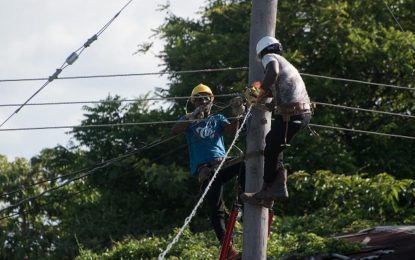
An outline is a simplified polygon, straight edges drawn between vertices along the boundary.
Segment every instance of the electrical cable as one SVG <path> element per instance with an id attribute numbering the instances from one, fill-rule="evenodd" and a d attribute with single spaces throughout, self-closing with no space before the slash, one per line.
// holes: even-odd
<path id="1" fill-rule="evenodd" d="M 299 73 L 303 76 L 313 77 L 318 78 L 328 79 L 337 81 L 341 81 L 355 83 L 370 85 L 382 87 L 385 87 L 399 89 L 414 91 L 415 91 L 415 88 L 411 87 L 406 87 L 388 84 L 379 83 L 371 82 L 364 81 L 351 79 L 335 77 L 325 76 L 313 74 L 305 73 Z"/>
<path id="2" fill-rule="evenodd" d="M 202 69 L 174 71 L 151 72 L 137 73 L 116 74 L 98 75 L 73 76 L 60 77 L 56 78 L 60 80 L 77 79 L 82 79 L 105 78 L 122 77 L 141 76 L 161 75 L 182 74 L 196 73 L 215 72 L 225 71 L 240 70 L 247 70 L 249 67 L 226 67 L 224 68 Z M 0 79 L 0 83 L 5 82 L 10 82 L 31 81 L 36 81 L 47 80 L 47 78 L 22 78 L 20 79 Z"/>
<path id="3" fill-rule="evenodd" d="M 12 113 L 0 124 L 0 128 L 7 122 L 16 114 L 32 99 L 44 89 L 49 83 L 58 78 L 59 74 L 67 67 L 75 62 L 83 51 L 88 47 L 96 40 L 97 40 L 99 35 L 104 32 L 120 13 L 123 10 L 134 0 L 130 0 L 117 14 L 94 35 L 90 38 L 79 48 L 74 52 L 70 54 L 62 65 L 57 69 L 56 69 L 55 73 L 48 77 L 47 81 L 36 91 L 18 108 Z"/>
<path id="4" fill-rule="evenodd" d="M 415 116 L 398 113 L 389 112 L 376 110 L 367 109 L 355 107 L 351 107 L 342 105 L 338 105 L 314 101 L 312 102 L 318 105 L 334 107 L 344 109 L 360 111 L 367 112 L 384 114 L 394 116 L 409 118 L 415 118 Z"/>
<path id="5" fill-rule="evenodd" d="M 386 6 L 388 10 L 392 16 L 394 20 L 399 27 L 402 32 L 404 32 L 404 29 L 403 28 L 394 14 L 389 6 L 385 0 L 383 0 L 383 1 Z"/>
<path id="6" fill-rule="evenodd" d="M 26 106 L 37 106 L 58 105 L 63 105 L 86 104 L 102 104 L 116 102 L 132 102 L 155 101 L 173 100 L 182 99 L 186 99 L 190 97 L 162 97 L 160 98 L 150 98 L 132 99 L 108 100 L 96 101 L 98 100 L 92 101 L 79 101 L 57 102 L 31 103 L 26 104 Z M 354 110 L 359 111 L 376 113 L 408 118 L 415 118 L 415 116 L 405 114 L 376 110 L 362 108 L 339 105 L 321 102 L 313 101 L 316 105 L 329 106 L 344 109 Z M 236 94 L 231 94 L 215 95 L 215 97 L 228 97 L 237 96 L 241 94 L 235 93 Z M 20 104 L 0 104 L 0 107 L 20 106 Z M 215 106 L 222 108 L 221 106 Z"/>
<path id="7" fill-rule="evenodd" d="M 31 103 L 27 103 L 26 106 L 38 106 L 59 105 L 65 105 L 86 104 L 101 104 L 117 102 L 132 102 L 153 101 L 159 101 L 172 100 L 187 99 L 191 97 L 189 96 L 185 96 L 181 97 L 171 97 L 149 98 L 128 99 L 110 100 L 105 100 L 83 101 L 78 101 L 56 102 L 47 102 Z M 241 95 L 242 94 L 237 93 L 231 94 L 233 93 L 229 94 L 223 94 L 215 95 L 215 98 L 226 97 L 233 97 Z M 21 104 L 0 104 L 0 107 L 8 107 L 21 106 Z"/>
<path id="8" fill-rule="evenodd" d="M 367 134 L 382 135 L 380 136 L 392 137 L 408 139 L 415 140 L 415 137 L 413 136 L 407 136 L 394 134 L 390 134 L 379 132 L 370 131 L 355 129 L 346 128 L 333 126 L 324 125 L 314 124 L 310 123 L 309 126 L 311 126 L 321 128 L 325 128 L 339 130 L 351 132 L 354 132 Z"/>
<path id="9" fill-rule="evenodd" d="M 95 164 L 94 168 L 105 167 L 117 161 L 122 160 L 122 159 L 138 153 L 143 151 L 144 148 L 146 150 L 155 147 L 160 144 L 164 143 L 171 140 L 182 134 L 178 134 L 161 141 L 155 141 L 152 143 L 143 147 L 139 148 L 115 158 L 111 159 Z M 25 190 L 38 185 L 41 184 L 59 179 L 80 173 L 85 172 L 96 171 L 93 169 L 89 170 L 85 168 L 74 172 L 62 175 L 54 178 L 41 181 L 32 184 L 10 192 L 4 193 L 0 195 L 0 198 Z M 223 109 L 216 111 L 216 113 L 220 113 Z M 158 159 L 162 157 L 163 155 L 156 158 Z M 179 147 L 180 149 L 184 147 L 185 145 L 183 147 Z M 90 168 L 92 167 L 87 167 Z"/>
<path id="10" fill-rule="evenodd" d="M 142 76 L 156 75 L 177 74 L 195 73 L 212 72 L 224 71 L 237 70 L 248 70 L 248 67 L 229 67 L 227 68 L 205 69 L 194 70 L 172 71 L 140 73 L 115 74 L 103 75 L 74 76 L 68 77 L 59 77 L 56 79 L 81 79 L 102 78 L 119 77 Z M 363 84 L 376 86 L 393 88 L 414 91 L 415 88 L 411 87 L 407 87 L 389 84 L 378 83 L 358 80 L 343 78 L 326 76 L 307 73 L 300 73 L 302 76 L 320 78 L 333 80 L 338 81 L 343 81 L 347 82 Z M 30 81 L 44 80 L 48 78 L 23 78 L 21 79 L 0 79 L 0 83 L 5 82 Z"/>
<path id="11" fill-rule="evenodd" d="M 139 153 L 143 151 L 154 147 L 171 140 L 177 137 L 179 135 L 175 135 L 158 142 L 154 142 L 146 146 L 120 156 L 106 161 L 101 163 L 92 169 L 85 172 L 79 176 L 70 179 L 59 185 L 52 188 L 46 190 L 37 195 L 31 196 L 20 201 L 12 205 L 10 205 L 4 208 L 0 209 L 0 213 L 4 212 L 11 209 L 15 208 L 25 203 L 40 197 L 46 194 L 59 189 L 75 181 L 86 177 L 92 174 L 98 170 L 105 168 L 111 165 L 116 162 L 128 157 Z"/>
<path id="12" fill-rule="evenodd" d="M 49 182 L 60 179 L 80 173 L 87 171 L 89 171 L 90 167 L 66 174 L 53 178 L 37 182 L 32 184 L 10 192 L 4 193 L 0 195 L 0 198 L 2 198 L 21 191 L 26 190 L 30 188 L 44 183 Z M 92 167 L 97 167 L 107 163 L 113 160 L 119 161 L 118 160 L 129 156 L 133 154 L 136 154 L 136 149 L 132 151 L 118 157 L 114 159 L 107 160 L 96 164 Z M 140 148 L 138 149 L 140 150 L 145 148 L 149 149 L 154 147 L 158 145 L 151 145 L 154 143 L 160 144 L 166 142 L 164 141 L 156 142 L 155 140 L 153 143 Z M 166 141 L 167 141 L 171 140 L 180 135 L 180 134 L 167 138 Z M 156 159 L 153 160 L 155 161 L 166 155 L 170 153 L 171 151 L 168 153 L 160 156 Z M 222 111 L 224 109 L 220 109 L 213 114 L 211 115 L 214 115 Z M 179 147 L 179 149 L 180 149 L 187 145 L 183 145 L 183 147 Z"/>
<path id="13" fill-rule="evenodd" d="M 80 126 L 62 126 L 40 127 L 17 128 L 4 129 L 0 129 L 0 132 L 5 131 L 16 131 L 39 130 L 48 130 L 52 129 L 73 128 L 92 128 L 109 127 L 113 127 L 136 126 L 149 125 L 166 124 L 170 124 L 180 122 L 180 120 L 173 120 L 169 121 L 159 121 L 147 122 L 129 123 L 107 124 L 86 125 Z M 362 130 L 343 128 L 348 130 L 347 131 L 364 133 L 371 134 L 375 134 L 393 137 L 409 139 L 415 139 L 415 137 L 393 134 L 374 132 Z M 232 119 L 231 117 L 228 119 Z M 328 126 L 326 127 L 330 127 L 332 126 Z M 193 120 L 196 121 L 198 120 Z"/>
<path id="14" fill-rule="evenodd" d="M 91 167 L 89 167 L 79 170 L 53 178 L 33 183 L 33 184 L 21 188 L 10 192 L 4 193 L 0 195 L 0 199 L 7 196 L 30 188 L 44 183 L 54 181 L 60 179 L 80 173 L 87 171 L 91 168 Z M 118 159 L 121 157 L 127 157 L 131 155 L 131 152 L 135 154 L 135 150 L 132 151 L 127 153 L 116 158 L 114 159 Z M 157 146 L 155 145 L 150 144 L 140 148 L 138 149 L 145 149 L 143 148 L 149 149 Z M 111 160 L 107 160 L 99 163 L 96 163 L 93 167 L 97 167 L 110 161 Z M 160 156 L 155 159 L 153 159 L 153 161 L 157 161 L 158 160 L 162 157 L 170 153 L 171 153 L 171 151 L 166 154 L 164 154 Z M 172 151 L 175 151 L 181 149 L 186 146 L 188 145 L 186 144 L 182 145 L 177 148 Z M 212 114 L 213 115 L 217 114 L 223 111 L 223 109 L 221 109 Z M 166 139 L 170 140 L 180 135 L 180 134 L 173 136 Z M 165 142 L 163 141 L 157 142 L 155 141 L 152 143 L 158 143 L 160 144 Z M 182 121 L 178 121 L 176 122 L 180 122 Z"/>
<path id="15" fill-rule="evenodd" d="M 15 213 L 1 217 L 0 216 L 0 220 L 6 219 L 8 218 L 12 218 L 16 216 L 22 215 L 22 214 L 31 212 L 33 210 L 29 209 L 28 209 Z M 84 193 L 86 191 L 90 190 L 95 189 L 93 186 L 92 188 L 88 188 L 78 191 L 75 192 L 70 194 L 69 195 L 68 197 L 61 200 L 59 202 L 65 201 L 76 195 Z M 45 205 L 41 205 L 40 207 L 48 205 L 57 202 L 55 201 L 47 203 Z"/>
<path id="16" fill-rule="evenodd" d="M 14 128 L 2 129 L 0 129 L 0 132 L 11 131 L 19 131 L 38 130 L 42 130 L 61 129 L 66 129 L 73 128 L 77 129 L 86 128 L 92 128 L 111 127 L 115 127 L 134 126 L 153 125 L 166 124 L 170 124 L 180 122 L 180 120 L 172 120 L 166 121 L 168 120 L 164 121 L 157 121 L 145 122 L 127 123 L 123 123 L 103 124 L 85 125 L 57 126 L 35 127 Z M 196 119 L 192 121 L 197 121 L 197 119 Z"/>

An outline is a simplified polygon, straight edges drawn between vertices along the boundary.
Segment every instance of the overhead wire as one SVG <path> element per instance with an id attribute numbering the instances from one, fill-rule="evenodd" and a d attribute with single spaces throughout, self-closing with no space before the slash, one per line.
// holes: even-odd
<path id="1" fill-rule="evenodd" d="M 58 74 L 65 68 L 69 65 L 64 63 L 55 73 L 52 79 L 49 77 L 47 82 L 30 97 L 25 103 L 21 104 L 19 108 L 8 118 L 0 126 L 1 127 L 15 114 L 19 112 L 22 107 L 26 105 L 44 105 L 56 104 L 58 103 L 28 104 L 28 102 L 44 88 L 54 79 L 67 79 L 84 78 L 105 77 L 107 76 L 95 76 L 73 77 L 57 77 L 56 73 L 60 70 Z M 375 134 L 384 136 L 388 136 L 412 139 L 415 139 L 415 137 L 405 136 L 392 134 L 388 134 L 376 132 L 361 130 L 344 128 L 331 126 L 314 124 L 310 124 L 310 126 L 333 129 L 337 130 L 350 131 L 354 132 Z M 301 73 L 306 76 L 311 76 L 351 82 L 361 83 L 370 85 L 374 85 L 409 90 L 414 90 L 414 88 L 397 86 L 393 85 L 352 80 L 308 74 Z M 362 111 L 386 114 L 390 115 L 414 118 L 414 116 L 373 110 L 358 108 L 354 108 L 350 107 L 319 102 L 314 102 L 321 105 L 337 107 L 341 108 L 358 110 Z M 119 14 L 132 0 L 130 0 L 113 18 L 112 20 L 105 25 L 97 35 L 101 34 Z M 107 126 L 117 126 L 124 125 L 128 126 L 142 123 L 124 123 L 122 124 L 104 124 Z M 95 171 L 108 166 L 104 163 L 102 166 L 90 170 L 88 175 L 93 173 L 90 171 Z M 54 129 L 59 128 L 79 128 L 83 126 L 64 126 L 62 127 L 52 127 Z M 389 10 L 397 23 L 400 27 L 403 32 L 403 29 L 393 14 L 386 2 L 384 1 Z M 46 128 L 26 128 L 20 130 L 37 130 Z M 60 104 L 71 104 L 80 103 L 82 102 L 60 102 Z M 0 105 L 1 106 L 18 106 L 18 104 L 7 104 L 5 105 Z M 87 176 L 87 175 L 83 175 L 72 180 L 76 180 Z M 162 123 L 172 123 L 178 121 L 163 121 Z M 95 126 L 87 126 L 90 127 L 100 127 L 105 125 L 93 125 Z M 148 124 L 154 124 L 157 122 L 142 122 Z M 42 195 L 49 191 L 55 190 L 55 189 L 51 189 L 46 191 L 41 194 Z M 132 102 L 138 100 L 123 100 L 123 102 L 131 101 Z M 119 76 L 121 75 L 107 75 L 108 77 Z M 160 255 L 167 253 L 169 251 L 167 250 Z M 7 80 L 0 80 L 0 82 L 6 82 Z M 82 53 L 85 48 L 83 48 L 79 54 Z M 21 81 L 19 80 L 8 80 L 10 81 Z M 39 79 L 30 79 L 33 80 L 41 80 Z M 129 76 L 133 76 L 131 73 Z M 25 201 L 27 201 L 31 198 L 29 198 Z M 150 75 L 155 75 L 153 74 L 147 74 Z M 2 210 L 0 212 L 3 212 L 3 208 Z M 0 129 L 1 131 L 4 129 Z M 59 186 L 55 188 L 59 188 Z M 126 74 L 122 75 L 125 76 Z"/>
<path id="2" fill-rule="evenodd" d="M 67 67 L 75 62 L 83 51 L 88 47 L 96 40 L 97 40 L 99 35 L 101 35 L 116 18 L 120 13 L 123 10 L 134 0 L 130 0 L 127 4 L 125 4 L 119 12 L 108 22 L 95 34 L 90 38 L 80 47 L 74 52 L 69 55 L 65 61 L 52 75 L 48 77 L 46 82 L 37 90 L 20 106 L 13 112 L 0 124 L 0 128 L 7 122 L 16 114 L 32 99 L 38 94 L 50 83 L 54 80 L 58 78 L 59 74 Z"/>
<path id="3" fill-rule="evenodd" d="M 64 105 L 87 104 L 101 104 L 117 102 L 132 102 L 155 101 L 161 101 L 183 99 L 187 99 L 191 96 L 185 96 L 183 97 L 169 97 L 149 98 L 129 99 L 109 100 L 105 100 L 97 101 L 99 100 L 89 101 L 78 101 L 56 102 L 29 103 L 28 102 L 27 106 L 37 106 L 60 105 Z M 406 114 L 390 112 L 363 108 L 347 106 L 321 102 L 313 101 L 314 104 L 325 106 L 335 107 L 337 108 L 353 110 L 367 112 L 376 113 L 394 116 L 400 117 L 411 118 L 415 118 L 415 116 Z M 215 97 L 232 97 L 240 95 L 239 93 L 229 94 L 225 94 L 215 95 Z M 0 107 L 20 106 L 22 104 L 0 104 Z"/>
<path id="4" fill-rule="evenodd" d="M 82 101 L 77 101 L 49 102 L 27 103 L 26 106 L 37 106 L 60 105 L 66 105 L 87 104 L 99 104 L 103 103 L 126 102 L 132 102 L 155 101 L 160 101 L 173 100 L 188 99 L 191 97 L 189 96 L 181 96 L 175 97 L 177 96 L 170 97 L 166 96 L 168 97 L 160 97 L 146 98 L 128 99 L 108 100 L 104 100 Z M 215 98 L 228 97 L 233 97 L 241 95 L 240 93 L 232 93 L 228 94 L 221 94 L 215 95 Z M 22 104 L 0 104 L 0 107 L 8 107 L 19 106 Z"/>
<path id="5" fill-rule="evenodd" d="M 103 78 L 120 77 L 143 76 L 155 75 L 178 74 L 194 73 L 215 72 L 223 71 L 240 70 L 248 70 L 248 67 L 224 67 L 226 68 L 203 69 L 193 70 L 171 71 L 156 72 L 138 73 L 117 74 L 99 75 L 77 76 L 63 77 L 59 77 L 55 79 L 80 79 Z M 414 87 L 409 87 L 401 86 L 390 84 L 379 83 L 359 80 L 328 76 L 312 74 L 308 73 L 300 73 L 302 76 L 319 78 L 355 83 L 384 87 L 400 89 L 414 91 L 415 89 Z M 0 83 L 5 82 L 30 81 L 40 80 L 44 80 L 48 78 L 29 78 L 23 79 L 0 79 Z"/>
<path id="6" fill-rule="evenodd" d="M 145 151 L 146 150 L 157 146 L 171 140 L 182 134 L 178 134 L 165 139 L 161 141 L 155 141 L 150 144 L 117 157 L 95 164 L 94 168 L 88 167 L 89 169 L 84 168 L 84 169 L 73 172 L 49 179 L 34 183 L 28 186 L 25 186 L 13 191 L 1 194 L 0 198 L 5 197 L 12 194 L 26 190 L 30 188 L 44 183 L 49 182 L 60 179 L 80 173 L 84 173 L 84 174 L 75 178 L 70 179 L 65 183 L 57 187 L 52 188 L 35 196 L 30 197 L 22 200 L 16 203 L 5 208 L 0 210 L 0 213 L 8 209 L 14 208 L 24 203 L 40 197 L 49 192 L 54 191 L 67 185 L 71 183 L 76 180 L 86 177 L 94 173 L 96 170 L 104 168 L 114 163 L 137 153 L 142 152 L 145 147 Z M 156 161 L 162 157 L 173 152 L 170 151 L 152 160 L 152 161 Z M 18 215 L 20 213 L 16 213 L 0 218 L 0 220 Z M 172 151 L 176 151 L 183 148 L 188 145 L 182 145 Z M 216 112 L 220 112 L 220 110 Z"/>
<path id="7" fill-rule="evenodd" d="M 363 108 L 346 106 L 342 105 L 330 104 L 331 103 L 318 102 L 314 101 L 312 102 L 318 105 L 334 107 L 343 109 L 359 111 L 382 114 L 394 116 L 408 118 L 415 118 L 415 116 L 411 115 L 404 114 L 400 113 L 396 113 L 384 111 L 368 109 Z"/>
<path id="8" fill-rule="evenodd" d="M 309 77 L 320 78 L 338 81 L 342 81 L 346 82 L 363 84 L 368 85 L 383 87 L 406 90 L 415 91 L 415 88 L 413 87 L 407 87 L 389 84 L 378 83 L 366 81 L 357 80 L 344 78 L 327 76 L 313 74 L 305 73 L 299 73 L 303 76 Z"/>
<path id="9" fill-rule="evenodd" d="M 96 75 L 74 76 L 58 77 L 57 79 L 61 80 L 76 79 L 82 79 L 105 78 L 122 77 L 143 76 L 159 75 L 176 74 L 184 74 L 195 73 L 218 72 L 222 71 L 243 70 L 247 70 L 249 67 L 223 67 L 225 68 L 201 69 L 188 70 L 174 71 L 148 72 L 140 73 L 132 73 L 118 74 Z M 10 82 L 31 81 L 38 81 L 48 79 L 46 78 L 22 78 L 20 79 L 0 79 L 0 83 L 5 82 Z"/>
<path id="10" fill-rule="evenodd" d="M 6 197 L 7 196 L 30 188 L 44 183 L 53 181 L 84 172 L 89 170 L 92 167 L 85 167 L 85 168 L 69 173 L 58 176 L 53 178 L 40 181 L 24 187 L 22 187 L 13 191 L 0 194 L 0 198 Z M 127 157 L 131 155 L 136 154 L 136 150 L 139 149 L 139 150 L 144 149 L 144 148 L 148 149 L 158 146 L 156 145 L 151 145 L 157 141 L 154 141 L 153 143 L 140 148 L 135 149 L 116 158 L 115 159 L 116 159 L 120 158 L 121 159 Z M 93 167 L 101 166 L 101 165 L 106 163 L 114 159 L 110 159 L 102 162 L 96 163 Z M 157 161 L 158 160 L 162 157 L 172 152 L 170 150 L 169 152 L 156 158 L 157 159 L 153 159 L 153 161 Z M 224 109 L 222 108 L 215 112 L 210 115 L 214 115 L 223 111 Z M 166 140 L 169 141 L 180 135 L 180 134 L 167 138 Z M 186 146 L 188 145 L 185 144 L 174 150 L 173 151 L 181 149 Z M 159 142 L 156 143 L 162 144 L 164 141 L 161 141 Z M 178 122 L 182 122 L 180 121 L 175 121 Z M 151 146 L 149 147 L 147 148 L 147 146 Z M 231 119 L 233 118 L 228 118 Z M 190 121 L 192 120 L 187 120 Z M 196 121 L 198 120 L 193 120 Z"/>
<path id="11" fill-rule="evenodd" d="M 354 132 L 368 134 L 379 135 L 387 137 L 393 137 L 407 139 L 415 140 L 415 136 L 409 136 L 394 134 L 390 134 L 379 132 L 372 131 L 362 130 L 351 128 L 346 128 L 333 126 L 316 124 L 309 123 L 309 126 L 321 128 L 325 128 L 339 130 L 351 132 Z"/>
<path id="12" fill-rule="evenodd" d="M 149 125 L 166 124 L 170 124 L 180 122 L 180 120 L 167 120 L 165 121 L 155 121 L 147 122 L 125 123 L 103 124 L 86 125 L 70 126 L 61 126 L 39 127 L 16 128 L 4 129 L 0 129 L 0 132 L 5 131 L 17 131 L 40 130 L 49 130 L 53 129 L 72 128 L 91 128 L 114 127 L 137 126 Z M 370 134 L 380 134 L 385 136 L 402 138 L 411 139 L 415 139 L 415 137 L 402 135 L 392 134 L 373 132 L 362 130 L 344 128 L 352 132 L 364 132 Z M 196 121 L 198 120 L 193 120 Z"/>
<path id="13" fill-rule="evenodd" d="M 59 189 L 75 181 L 86 177 L 92 174 L 98 170 L 108 167 L 114 163 L 141 152 L 164 143 L 173 139 L 179 135 L 175 135 L 162 140 L 163 141 L 154 142 L 144 147 L 139 148 L 115 158 L 110 159 L 100 163 L 93 168 L 84 172 L 80 175 L 70 179 L 52 188 L 46 190 L 36 195 L 31 196 L 27 198 L 23 199 L 16 203 L 5 207 L 0 209 L 0 213 L 4 212 L 17 207 L 25 203 L 40 197 L 46 194 Z M 20 190 L 28 189 L 30 187 L 25 187 Z"/>
<path id="14" fill-rule="evenodd" d="M 179 122 L 179 120 L 165 120 L 163 121 L 139 122 L 121 123 L 105 124 L 83 125 L 57 126 L 33 127 L 16 128 L 0 129 L 0 132 L 11 131 L 23 131 L 42 130 L 61 129 L 65 129 L 74 128 L 72 129 L 81 128 L 92 128 L 115 127 L 140 126 L 147 125 L 170 124 Z M 397 113 L 362 108 L 331 104 L 322 102 L 313 102 L 318 105 L 329 106 L 344 109 L 384 114 L 388 115 L 401 117 L 408 118 L 415 118 L 415 116 Z M 348 129 L 348 131 L 353 131 L 362 133 L 375 134 L 393 137 L 412 139 L 412 137 L 408 136 L 375 132 L 368 131 L 364 130 Z M 160 100 L 162 100 L 166 98 L 156 98 L 152 99 L 135 99 L 130 101 Z M 189 97 L 170 97 L 167 99 L 184 99 Z M 225 94 L 223 95 L 216 95 L 219 96 L 236 96 L 239 94 Z M 120 102 L 124 100 L 122 100 L 116 100 Z M 111 100 L 107 102 L 112 102 Z M 330 125 L 326 127 L 331 127 Z"/>
<path id="15" fill-rule="evenodd" d="M 56 126 L 36 127 L 32 127 L 14 128 L 0 129 L 0 132 L 11 131 L 19 131 L 40 130 L 65 129 L 75 128 L 73 129 L 91 128 L 114 127 L 134 126 L 153 125 L 166 124 L 170 124 L 180 122 L 180 120 L 165 120 L 161 121 L 156 121 L 128 123 L 114 123 L 104 124 L 82 125 L 78 125 Z M 197 119 L 196 119 L 192 121 L 197 121 Z"/>
<path id="16" fill-rule="evenodd" d="M 82 172 L 83 172 L 87 171 L 83 169 L 72 173 L 61 175 L 61 176 L 35 183 L 31 185 L 23 187 L 17 190 L 0 195 L 0 198 L 25 190 L 26 190 L 37 185 L 66 177 Z M 184 144 L 180 146 L 159 156 L 156 158 L 151 160 L 151 162 L 155 162 L 162 158 L 163 157 L 182 149 L 186 147 L 187 145 L 188 144 Z M 17 212 L 19 213 L 15 213 L 2 217 L 0 217 L 0 220 L 8 218 L 11 218 L 15 216 L 22 215 L 23 213 L 27 213 L 30 212 L 30 208 L 25 210 Z M 60 202 L 67 200 L 71 197 L 85 192 L 90 190 L 95 189 L 95 187 L 91 187 L 91 188 L 84 189 L 70 194 L 70 196 L 69 197 L 59 201 Z M 122 176 L 125 176 L 131 174 L 131 172 L 126 172 L 128 173 L 121 173 Z M 109 180 L 104 181 L 108 183 Z M 56 201 L 51 202 L 55 204 Z M 105 162 L 102 162 L 98 164 L 101 164 Z M 176 137 L 178 136 L 177 134 Z M 52 203 L 47 203 L 50 204 Z"/>
<path id="17" fill-rule="evenodd" d="M 9 218 L 13 218 L 13 217 L 21 215 L 25 213 L 28 213 L 34 210 L 32 209 L 27 209 L 14 213 L 1 217 L 0 216 L 0 220 L 1 220 Z M 93 186 L 92 188 L 88 188 L 71 193 L 68 197 L 63 199 L 64 200 L 59 200 L 59 202 L 65 201 L 71 198 L 76 195 L 84 193 L 84 192 L 95 188 Z M 42 205 L 39 207 L 45 207 L 43 206 L 49 205 L 57 202 L 55 201 L 50 202 L 46 203 L 46 205 Z"/>
<path id="18" fill-rule="evenodd" d="M 399 27 L 402 32 L 404 32 L 404 30 L 400 23 L 399 22 L 397 18 L 392 11 L 388 4 L 385 0 L 383 0 L 383 1 L 389 12 L 393 18 L 396 23 Z"/>

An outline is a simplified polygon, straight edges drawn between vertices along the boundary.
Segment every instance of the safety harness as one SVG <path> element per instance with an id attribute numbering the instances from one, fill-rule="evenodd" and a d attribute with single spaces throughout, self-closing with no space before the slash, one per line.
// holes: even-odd
<path id="1" fill-rule="evenodd" d="M 281 115 L 283 120 L 285 123 L 284 144 L 281 145 L 287 147 L 291 145 L 287 143 L 288 124 L 291 117 L 302 114 L 307 113 L 313 114 L 314 110 L 316 106 L 315 103 L 306 103 L 298 102 L 278 105 L 277 106 L 273 100 L 271 103 L 260 104 L 260 103 L 255 104 L 255 108 L 270 112 L 277 115 Z"/>

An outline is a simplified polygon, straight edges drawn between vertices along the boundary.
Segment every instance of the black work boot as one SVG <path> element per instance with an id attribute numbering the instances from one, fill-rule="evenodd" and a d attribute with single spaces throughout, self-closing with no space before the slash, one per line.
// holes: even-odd
<path id="1" fill-rule="evenodd" d="M 256 205 L 271 208 L 274 200 L 283 199 L 288 198 L 288 192 L 286 183 L 287 179 L 287 172 L 284 168 L 283 170 L 279 171 L 275 179 L 272 183 L 268 183 L 264 182 L 262 189 L 258 192 L 254 193 L 244 193 L 240 196 L 242 200 L 247 203 Z"/>

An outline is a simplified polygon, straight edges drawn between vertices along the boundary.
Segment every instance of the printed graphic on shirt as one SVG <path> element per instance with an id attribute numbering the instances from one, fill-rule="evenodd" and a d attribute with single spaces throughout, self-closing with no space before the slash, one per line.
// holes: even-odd
<path id="1" fill-rule="evenodd" d="M 203 139 L 208 138 L 213 139 L 215 135 L 215 126 L 212 126 L 211 122 L 207 122 L 205 126 L 199 126 L 195 129 L 195 133 L 201 138 Z M 213 123 L 216 125 L 216 124 L 214 121 Z"/>
<path id="2" fill-rule="evenodd" d="M 193 123 L 188 129 L 186 133 L 187 141 L 189 145 L 189 149 L 190 165 L 192 174 L 196 174 L 197 167 L 199 165 L 224 156 L 226 151 L 225 150 L 223 136 L 224 125 L 230 123 L 223 115 L 219 114 L 218 115 L 214 115 L 205 120 Z"/>

